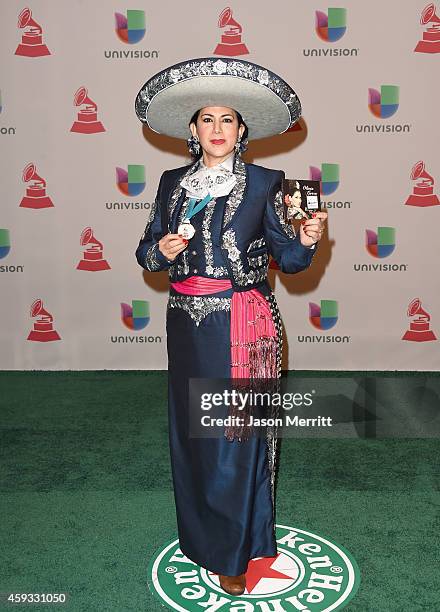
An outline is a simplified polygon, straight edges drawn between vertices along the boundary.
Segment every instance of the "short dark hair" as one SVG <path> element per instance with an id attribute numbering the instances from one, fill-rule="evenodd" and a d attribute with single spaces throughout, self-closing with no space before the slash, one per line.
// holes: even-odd
<path id="1" fill-rule="evenodd" d="M 240 113 L 234 109 L 235 113 L 236 113 L 239 126 L 243 124 L 245 128 L 242 136 L 242 140 L 247 140 L 248 134 L 248 128 L 242 117 Z M 201 108 L 194 113 L 189 122 L 189 126 L 192 123 L 196 124 L 201 110 Z M 202 157 L 202 151 L 200 151 L 200 153 L 196 155 L 192 155 L 192 156 L 195 162 L 196 161 Z"/>

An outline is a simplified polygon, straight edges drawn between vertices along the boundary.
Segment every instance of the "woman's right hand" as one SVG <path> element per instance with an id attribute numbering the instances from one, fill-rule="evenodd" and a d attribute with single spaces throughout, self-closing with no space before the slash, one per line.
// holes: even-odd
<path id="1" fill-rule="evenodd" d="M 159 240 L 159 249 L 162 254 L 166 257 L 168 261 L 173 261 L 178 255 L 181 252 L 187 247 L 188 241 L 177 234 L 173 234 L 169 233 Z"/>

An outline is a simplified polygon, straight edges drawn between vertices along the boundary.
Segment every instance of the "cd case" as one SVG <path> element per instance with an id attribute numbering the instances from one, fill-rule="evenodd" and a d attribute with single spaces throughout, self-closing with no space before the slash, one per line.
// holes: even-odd
<path id="1" fill-rule="evenodd" d="M 321 210 L 320 187 L 320 182 L 312 180 L 292 179 L 282 179 L 282 192 L 284 207 L 284 213 L 285 221 L 292 224 L 294 220 L 299 220 L 311 218 L 313 213 Z"/>

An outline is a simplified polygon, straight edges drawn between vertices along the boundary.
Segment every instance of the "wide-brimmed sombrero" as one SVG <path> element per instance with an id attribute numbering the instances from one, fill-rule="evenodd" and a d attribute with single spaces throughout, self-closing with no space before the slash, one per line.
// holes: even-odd
<path id="1" fill-rule="evenodd" d="M 136 98 L 135 108 L 138 118 L 155 132 L 187 140 L 191 135 L 188 124 L 195 111 L 207 106 L 226 106 L 239 112 L 248 127 L 248 139 L 257 139 L 283 133 L 295 123 L 301 115 L 301 104 L 296 93 L 289 84 L 280 77 L 266 68 L 244 60 L 231 58 L 214 58 L 208 57 L 187 60 L 164 69 L 152 77 L 143 85 Z"/>

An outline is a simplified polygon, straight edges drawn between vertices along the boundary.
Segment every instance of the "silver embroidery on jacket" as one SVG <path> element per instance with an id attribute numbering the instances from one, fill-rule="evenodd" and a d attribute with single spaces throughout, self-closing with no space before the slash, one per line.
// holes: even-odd
<path id="1" fill-rule="evenodd" d="M 238 155 L 235 155 L 234 160 L 233 172 L 236 175 L 237 181 L 228 197 L 225 207 L 223 223 L 223 228 L 230 222 L 240 203 L 241 203 L 246 186 L 246 169 L 245 164 Z"/>
<path id="2" fill-rule="evenodd" d="M 249 253 L 251 250 L 264 247 L 266 244 L 265 237 L 263 236 L 253 241 L 248 245 L 247 252 Z"/>
<path id="3" fill-rule="evenodd" d="M 216 201 L 214 198 L 207 205 L 204 212 L 204 216 L 202 224 L 202 230 L 204 250 L 206 265 L 205 272 L 210 276 L 217 278 L 227 275 L 227 268 L 222 266 L 218 267 L 214 267 L 214 261 L 212 240 L 211 225 L 212 218 Z"/>
<path id="4" fill-rule="evenodd" d="M 265 237 L 264 236 L 252 241 L 249 245 L 247 249 L 248 256 L 247 261 L 249 266 L 255 268 L 259 268 L 263 266 L 267 268 L 269 257 L 267 250 Z"/>
<path id="5" fill-rule="evenodd" d="M 267 268 L 269 260 L 269 256 L 267 252 L 264 252 L 259 255 L 251 256 L 247 256 L 248 265 L 253 268 L 258 268 L 262 267 L 262 266 Z"/>
<path id="6" fill-rule="evenodd" d="M 215 311 L 230 311 L 231 297 L 200 296 L 182 295 L 170 295 L 168 301 L 168 308 L 181 308 L 187 312 L 195 323 L 197 327 L 207 315 Z"/>
<path id="7" fill-rule="evenodd" d="M 223 246 L 227 251 L 228 257 L 230 261 L 233 275 L 237 284 L 242 286 L 262 282 L 267 277 L 267 268 L 263 267 L 255 270 L 251 269 L 247 274 L 244 270 L 240 257 L 240 251 L 237 246 L 235 232 L 235 231 L 232 227 L 224 232 L 222 242 Z"/>
<path id="8" fill-rule="evenodd" d="M 280 390 L 281 364 L 282 358 L 283 338 L 282 321 L 281 316 L 274 293 L 272 291 L 266 298 L 272 315 L 272 319 L 277 333 L 277 366 L 278 390 Z M 276 425 L 269 425 L 266 430 L 266 436 L 271 489 L 273 511 L 275 507 L 275 482 L 276 462 L 277 440 L 278 429 Z M 275 421 L 270 421 L 276 423 L 276 419 L 279 415 L 279 407 L 275 402 L 271 402 L 270 412 L 267 416 Z"/>
<path id="9" fill-rule="evenodd" d="M 158 204 L 158 198 L 155 198 L 154 202 L 153 202 L 147 222 L 144 231 L 143 235 L 141 236 L 141 240 L 143 240 L 147 234 L 153 222 L 156 212 Z"/>
<path id="10" fill-rule="evenodd" d="M 159 243 L 155 243 L 147 250 L 145 260 L 145 266 L 147 270 L 151 272 L 161 270 L 161 265 L 158 260 L 156 254 L 159 247 Z"/>
<path id="11" fill-rule="evenodd" d="M 177 271 L 178 276 L 185 275 L 189 274 L 190 269 L 189 264 L 189 260 L 188 249 L 185 249 L 176 257 Z M 178 220 L 179 225 L 183 220 L 185 218 L 188 205 L 190 198 L 186 196 L 182 204 L 181 210 L 179 211 Z"/>

